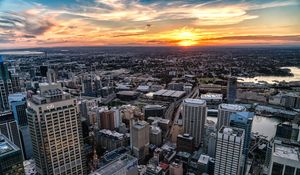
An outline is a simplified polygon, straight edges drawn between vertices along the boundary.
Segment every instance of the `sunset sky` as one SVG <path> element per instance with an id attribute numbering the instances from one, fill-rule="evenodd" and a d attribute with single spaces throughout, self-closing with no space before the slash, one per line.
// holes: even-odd
<path id="1" fill-rule="evenodd" d="M 261 0 L 225 1 L 217 0 L 213 1 L 197 0 L 174 1 L 138 0 L 0 0 L 0 49 L 12 48 L 33 47 L 76 46 L 121 46 L 208 46 L 215 45 L 219 46 L 228 45 L 300 45 L 300 0 L 285 0 L 279 1 Z"/>

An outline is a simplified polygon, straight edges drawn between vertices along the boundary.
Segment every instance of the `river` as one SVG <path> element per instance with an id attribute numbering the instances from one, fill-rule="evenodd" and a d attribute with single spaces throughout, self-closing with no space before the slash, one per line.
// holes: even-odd
<path id="1" fill-rule="evenodd" d="M 263 81 L 267 82 L 271 84 L 276 83 L 273 81 L 284 81 L 288 82 L 295 81 L 300 81 L 300 68 L 296 67 L 283 67 L 281 68 L 289 69 L 294 76 L 289 77 L 275 76 L 259 76 L 251 78 L 239 77 L 238 78 L 240 82 L 253 82 L 258 83 L 259 81 Z"/>
<path id="2" fill-rule="evenodd" d="M 255 115 L 253 120 L 252 127 L 252 132 L 254 133 L 258 132 L 260 136 L 261 135 L 267 136 L 268 141 L 269 140 L 275 136 L 276 130 L 276 125 L 281 122 L 282 122 L 280 119 L 274 118 L 265 117 L 257 115 Z M 215 122 L 216 124 L 217 120 L 217 117 L 207 117 L 208 120 L 211 120 Z"/>

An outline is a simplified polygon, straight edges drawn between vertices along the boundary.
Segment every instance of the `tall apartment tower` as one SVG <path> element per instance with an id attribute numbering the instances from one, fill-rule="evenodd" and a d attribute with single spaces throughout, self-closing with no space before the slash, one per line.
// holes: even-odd
<path id="1" fill-rule="evenodd" d="M 83 153 L 83 143 L 80 118 L 77 109 L 77 103 L 75 98 L 72 98 L 70 94 L 63 92 L 62 88 L 60 84 L 52 83 L 51 84 L 45 83 L 40 83 L 40 91 L 38 95 L 33 95 L 32 98 L 27 100 L 27 109 L 28 123 L 33 146 L 33 158 L 35 159 L 37 172 L 42 175 L 63 174 L 86 174 L 85 167 L 85 163 Z"/>
<path id="2" fill-rule="evenodd" d="M 131 119 L 130 128 L 130 145 L 134 156 L 136 156 L 139 160 L 143 160 L 148 153 L 148 148 L 150 140 L 149 135 L 150 128 L 149 124 L 145 121 L 137 121 L 133 119 Z"/>
<path id="3" fill-rule="evenodd" d="M 56 73 L 54 69 L 48 69 L 47 74 L 47 79 L 49 83 L 56 83 L 57 79 L 57 77 Z"/>
<path id="4" fill-rule="evenodd" d="M 244 129 L 245 135 L 243 151 L 245 158 L 247 158 L 248 153 L 251 141 L 251 134 L 252 124 L 254 116 L 254 113 L 252 112 L 237 112 L 239 113 L 232 114 L 230 118 L 230 126 L 232 127 L 241 128 L 239 129 Z"/>
<path id="5" fill-rule="evenodd" d="M 244 130 L 242 129 L 231 127 L 225 127 L 223 126 L 219 131 L 217 137 L 216 153 L 214 175 L 219 175 L 230 174 L 239 175 L 241 172 L 241 166 L 243 158 L 242 154 L 244 141 Z"/>
<path id="6" fill-rule="evenodd" d="M 217 132 L 223 125 L 225 126 L 229 126 L 230 124 L 230 118 L 231 114 L 233 114 L 237 112 L 241 112 L 246 111 L 246 108 L 243 106 L 238 105 L 234 104 L 220 104 L 218 108 L 218 113 L 217 128 Z"/>
<path id="7" fill-rule="evenodd" d="M 12 93 L 13 93 L 12 82 L 10 78 L 8 70 L 7 65 L 4 64 L 1 54 L 0 57 L 0 111 L 5 111 L 10 109 L 8 99 L 8 95 Z"/>
<path id="8" fill-rule="evenodd" d="M 228 79 L 227 84 L 227 102 L 230 103 L 235 103 L 235 102 L 237 95 L 237 78 L 235 77 L 230 76 Z"/>
<path id="9" fill-rule="evenodd" d="M 197 147 L 199 146 L 201 142 L 205 132 L 205 125 L 207 114 L 206 100 L 196 99 L 192 99 L 188 98 L 183 100 L 183 121 L 184 133 L 187 133 L 194 137 L 195 145 Z"/>

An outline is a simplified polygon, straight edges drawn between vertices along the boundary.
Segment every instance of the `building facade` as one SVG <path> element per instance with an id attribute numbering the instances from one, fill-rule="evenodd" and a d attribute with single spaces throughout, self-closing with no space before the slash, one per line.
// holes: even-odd
<path id="1" fill-rule="evenodd" d="M 228 78 L 227 85 L 227 103 L 235 103 L 237 96 L 237 78 L 229 76 L 231 77 Z"/>
<path id="2" fill-rule="evenodd" d="M 61 174 L 86 174 L 85 167 L 85 163 L 83 155 L 83 143 L 80 118 L 77 109 L 77 103 L 76 99 L 71 97 L 70 94 L 63 92 L 61 87 L 59 84 L 51 83 L 52 84 L 44 83 L 40 83 L 40 94 L 31 96 L 33 97 L 27 100 L 27 109 L 28 121 L 33 147 L 33 158 L 35 159 L 37 172 L 42 175 Z"/>
<path id="3" fill-rule="evenodd" d="M 148 149 L 150 141 L 149 135 L 150 127 L 148 123 L 144 121 L 136 120 L 132 119 L 131 122 L 130 127 L 131 125 L 130 132 L 130 144 L 133 155 L 139 159 L 140 160 L 144 159 L 147 154 L 148 156 L 149 151 Z"/>
<path id="4" fill-rule="evenodd" d="M 205 125 L 207 114 L 207 112 L 206 101 L 198 99 L 189 99 L 189 98 L 183 100 L 183 121 L 184 133 L 189 133 L 193 138 L 194 136 L 195 146 L 198 147 L 202 141 L 204 135 L 205 129 Z"/>
<path id="5" fill-rule="evenodd" d="M 8 95 L 13 93 L 12 81 L 11 81 L 8 70 L 7 66 L 8 65 L 4 64 L 1 54 L 0 56 L 0 112 L 2 111 L 10 110 L 8 99 Z"/>
<path id="6" fill-rule="evenodd" d="M 241 172 L 241 165 L 243 160 L 242 156 L 244 140 L 244 130 L 242 129 L 230 127 L 222 127 L 219 131 L 217 137 L 216 155 L 215 160 L 215 165 L 214 174 L 217 175 L 232 174 L 239 175 Z"/>
<path id="7" fill-rule="evenodd" d="M 218 108 L 218 114 L 217 127 L 216 125 L 217 131 L 223 126 L 229 126 L 230 124 L 230 118 L 231 114 L 238 112 L 246 111 L 246 108 L 242 106 L 234 104 L 220 104 Z"/>

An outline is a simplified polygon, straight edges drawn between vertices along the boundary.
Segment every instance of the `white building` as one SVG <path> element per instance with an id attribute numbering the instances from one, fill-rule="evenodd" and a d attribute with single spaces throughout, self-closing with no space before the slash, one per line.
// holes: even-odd
<path id="1" fill-rule="evenodd" d="M 219 131 L 217 137 L 216 155 L 215 160 L 215 165 L 214 174 L 217 175 L 222 175 L 227 174 L 236 175 L 240 174 L 242 161 L 243 161 L 242 155 L 244 140 L 244 130 L 242 129 L 231 127 L 222 127 Z"/>
<path id="2" fill-rule="evenodd" d="M 85 166 L 83 154 L 83 145 L 81 129 L 81 124 L 77 109 L 77 102 L 75 98 L 72 98 L 70 94 L 63 92 L 60 84 L 52 83 L 51 84 L 45 83 L 40 83 L 40 93 L 27 100 L 27 111 L 28 121 L 33 148 L 33 157 L 36 163 L 36 169 L 38 173 L 42 175 L 51 174 L 85 174 Z"/>
<path id="3" fill-rule="evenodd" d="M 246 111 L 246 108 L 243 106 L 238 105 L 234 104 L 220 104 L 218 108 L 218 114 L 217 127 L 217 131 L 223 126 L 229 126 L 230 122 L 230 115 L 234 113 L 239 112 Z"/>
<path id="4" fill-rule="evenodd" d="M 207 114 L 207 112 L 206 101 L 198 99 L 192 99 L 188 98 L 183 100 L 183 121 L 184 133 L 188 133 L 189 134 L 195 138 L 195 145 L 197 148 L 200 144 L 204 135 L 205 129 L 205 125 Z"/>
<path id="5" fill-rule="evenodd" d="M 272 149 L 272 153 L 270 166 L 269 171 L 269 175 L 274 175 L 272 174 L 281 175 L 296 175 L 300 174 L 300 151 L 299 147 L 289 146 L 291 145 L 285 145 L 280 143 L 276 143 L 276 140 L 275 142 Z"/>

